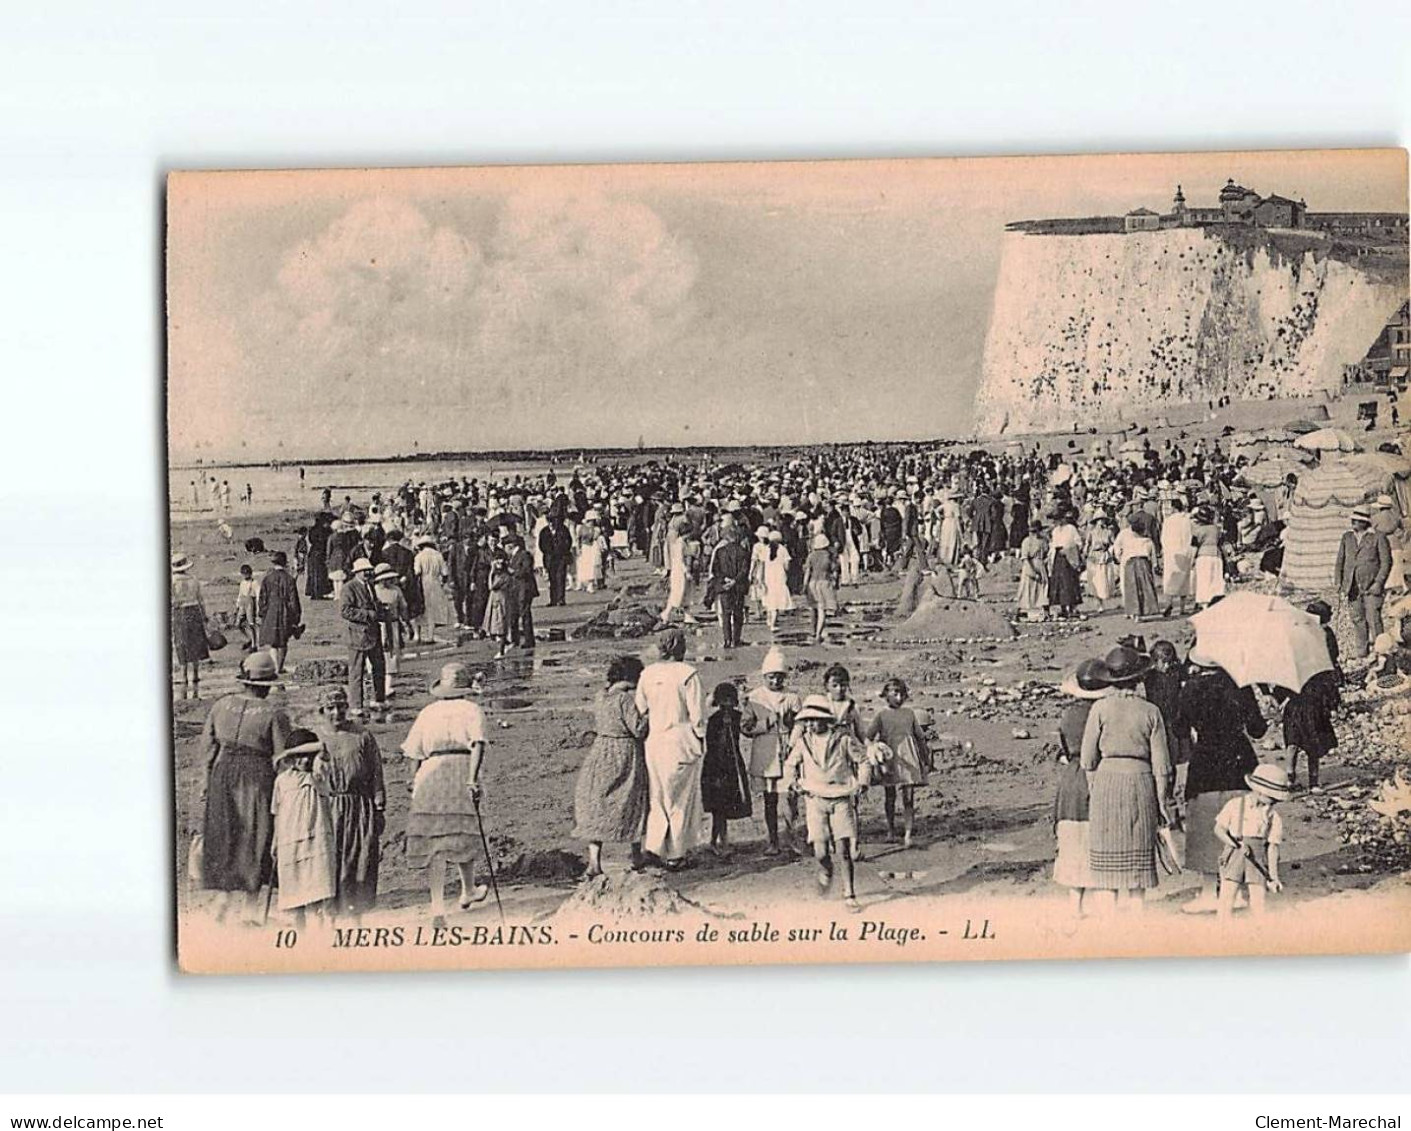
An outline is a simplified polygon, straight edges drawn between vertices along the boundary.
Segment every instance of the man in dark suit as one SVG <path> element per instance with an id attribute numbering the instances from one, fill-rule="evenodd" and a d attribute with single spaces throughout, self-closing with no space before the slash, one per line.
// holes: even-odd
<path id="1" fill-rule="evenodd" d="M 381 621 L 384 614 L 371 585 L 372 563 L 363 557 L 351 564 L 351 576 L 340 593 L 340 615 L 347 625 L 348 657 L 348 693 L 351 717 L 364 718 L 363 672 L 371 669 L 374 696 L 373 711 L 380 717 L 385 716 L 386 666 L 382 643 Z"/>
<path id="2" fill-rule="evenodd" d="M 451 543 L 448 556 L 448 566 L 452 582 L 453 598 L 458 628 L 474 627 L 470 610 L 471 594 L 473 585 L 476 551 L 475 541 L 468 524 Z"/>
<path id="3" fill-rule="evenodd" d="M 734 513 L 728 512 L 722 516 L 720 536 L 714 547 L 710 558 L 707 597 L 717 604 L 724 649 L 731 649 L 742 644 L 741 638 L 748 592 L 751 561 L 750 549 L 741 541 L 741 532 Z"/>
<path id="4" fill-rule="evenodd" d="M 525 547 L 523 538 L 513 533 L 505 539 L 514 596 L 512 604 L 514 614 L 510 624 L 510 641 L 525 650 L 533 650 L 535 646 L 534 627 L 532 613 L 532 600 L 540 594 L 535 577 L 533 554 Z"/>
<path id="5" fill-rule="evenodd" d="M 548 578 L 549 588 L 549 607 L 557 607 L 566 605 L 566 586 L 568 571 L 573 555 L 573 538 L 565 523 L 563 507 L 551 507 L 548 524 L 539 533 L 539 546 Z"/>
<path id="6" fill-rule="evenodd" d="M 1351 514 L 1351 530 L 1343 534 L 1339 547 L 1335 575 L 1340 596 L 1347 601 L 1353 629 L 1356 655 L 1360 658 L 1367 656 L 1369 640 L 1383 633 L 1381 614 L 1385 583 L 1391 568 L 1391 552 L 1387 536 L 1371 529 L 1369 508 L 1357 506 Z"/>

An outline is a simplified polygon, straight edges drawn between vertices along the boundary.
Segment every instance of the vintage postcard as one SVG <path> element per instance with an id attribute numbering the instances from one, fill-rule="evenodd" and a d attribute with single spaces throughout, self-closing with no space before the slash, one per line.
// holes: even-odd
<path id="1" fill-rule="evenodd" d="M 798 163 L 171 173 L 167 188 L 168 447 L 176 910 L 180 969 L 205 973 L 1379 952 L 1411 950 L 1411 609 L 1406 560 L 1411 474 L 1404 405 L 1410 361 L 1406 152 L 1350 150 Z"/>

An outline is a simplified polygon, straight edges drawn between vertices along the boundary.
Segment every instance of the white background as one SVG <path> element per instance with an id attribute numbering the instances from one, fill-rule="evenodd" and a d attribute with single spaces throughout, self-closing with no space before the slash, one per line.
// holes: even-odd
<path id="1" fill-rule="evenodd" d="M 162 172 L 176 167 L 776 158 L 1407 144 L 1411 21 L 1399 3 L 997 3 L 933 6 L 892 3 L 415 3 L 34 3 L 7 6 L 0 48 L 0 361 L 6 425 L 0 451 L 0 563 L 8 640 L 0 657 L 5 739 L 0 780 L 0 1090 L 734 1089 L 1197 1090 L 1404 1090 L 1411 1037 L 1411 975 L 1406 958 L 1120 963 L 203 980 L 177 978 L 170 959 L 170 835 L 162 505 L 160 217 Z"/>

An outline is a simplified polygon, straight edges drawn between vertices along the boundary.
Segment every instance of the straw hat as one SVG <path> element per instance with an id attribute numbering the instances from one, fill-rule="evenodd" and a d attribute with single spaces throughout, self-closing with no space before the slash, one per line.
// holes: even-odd
<path id="1" fill-rule="evenodd" d="M 339 686 L 333 686 L 322 689 L 319 700 L 319 710 L 331 709 L 340 706 L 347 707 L 349 702 L 346 690 Z"/>
<path id="2" fill-rule="evenodd" d="M 273 762 L 277 763 L 284 758 L 296 755 L 317 754 L 323 752 L 324 748 L 323 743 L 313 731 L 303 728 L 294 728 L 288 735 L 285 748 L 274 752 L 272 756 Z"/>
<path id="3" fill-rule="evenodd" d="M 1102 697 L 1106 694 L 1108 673 L 1104 662 L 1095 658 L 1083 661 L 1067 673 L 1059 686 L 1060 691 L 1073 698 L 1084 700 L 1094 700 Z"/>
<path id="4" fill-rule="evenodd" d="M 783 541 L 783 537 L 781 532 L 777 530 L 771 530 L 768 534 L 768 540 L 772 543 L 778 543 Z"/>
<path id="5" fill-rule="evenodd" d="M 398 576 L 397 571 L 387 562 L 379 562 L 373 572 L 375 582 L 392 581 L 398 581 Z"/>
<path id="6" fill-rule="evenodd" d="M 436 541 L 435 537 L 429 534 L 423 534 L 414 539 L 414 547 L 419 548 L 425 546 L 436 546 Z"/>
<path id="7" fill-rule="evenodd" d="M 761 525 L 756 529 L 755 534 L 757 538 L 766 539 L 770 536 L 770 528 L 766 525 Z"/>
<path id="8" fill-rule="evenodd" d="M 810 695 L 804 701 L 800 710 L 795 717 L 795 721 L 799 722 L 816 721 L 825 721 L 829 723 L 836 723 L 836 718 L 826 697 L 819 695 Z"/>
<path id="9" fill-rule="evenodd" d="M 1255 771 L 1245 776 L 1245 782 L 1251 790 L 1277 801 L 1288 800 L 1292 795 L 1288 772 L 1281 766 L 1271 763 L 1263 763 L 1258 766 Z"/>
<path id="10" fill-rule="evenodd" d="M 261 650 L 248 655 L 242 661 L 236 678 L 240 682 L 248 685 L 269 686 L 279 682 L 279 674 L 277 664 L 269 652 Z"/>
<path id="11" fill-rule="evenodd" d="M 1375 509 L 1382 510 L 1394 509 L 1394 503 L 1392 499 L 1389 495 L 1384 494 L 1378 496 L 1374 502 Z"/>
<path id="12" fill-rule="evenodd" d="M 772 646 L 765 654 L 762 661 L 760 671 L 762 675 L 777 674 L 786 674 L 789 669 L 787 661 L 783 652 L 778 646 Z"/>
<path id="13" fill-rule="evenodd" d="M 192 562 L 190 558 L 184 553 L 177 553 L 172 555 L 170 568 L 173 573 L 178 573 L 185 572 L 191 568 Z"/>
<path id="14" fill-rule="evenodd" d="M 1354 522 L 1361 522 L 1365 524 L 1370 524 L 1370 510 L 1365 506 L 1357 506 L 1351 512 L 1350 519 Z"/>
<path id="15" fill-rule="evenodd" d="M 1119 645 L 1108 652 L 1102 661 L 1105 669 L 1103 673 L 1104 682 L 1109 686 L 1117 686 L 1135 681 L 1148 671 L 1152 663 L 1150 658 L 1129 647 Z"/>
<path id="16" fill-rule="evenodd" d="M 1376 655 L 1381 656 L 1391 655 L 1396 649 L 1396 645 L 1393 638 L 1389 633 L 1383 632 L 1376 637 L 1373 643 L 1373 651 Z"/>
<path id="17" fill-rule="evenodd" d="M 453 661 L 443 665 L 438 676 L 427 689 L 433 697 L 446 699 L 455 698 L 462 698 L 468 695 L 474 690 L 477 681 L 475 676 L 465 664 Z"/>
<path id="18" fill-rule="evenodd" d="M 364 557 L 359 557 L 352 563 L 351 572 L 355 574 L 360 573 L 370 573 L 374 571 L 374 567 L 370 560 Z"/>

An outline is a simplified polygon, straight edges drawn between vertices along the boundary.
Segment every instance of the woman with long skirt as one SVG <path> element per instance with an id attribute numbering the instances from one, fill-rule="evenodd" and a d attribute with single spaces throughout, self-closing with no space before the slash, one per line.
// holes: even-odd
<path id="1" fill-rule="evenodd" d="M 404 756 L 417 763 L 406 836 L 408 866 L 428 868 L 433 925 L 444 925 L 446 864 L 455 863 L 460 879 L 460 908 L 466 909 L 488 897 L 488 886 L 475 883 L 475 860 L 480 851 L 477 816 L 481 793 L 480 776 L 486 747 L 485 724 L 482 710 L 468 698 L 479 693 L 482 681 L 463 664 L 454 662 L 444 665 L 429 690 L 434 700 L 421 710 L 401 748 Z"/>
<path id="2" fill-rule="evenodd" d="M 1150 660 L 1132 649 L 1120 645 L 1104 656 L 1101 679 L 1111 690 L 1093 704 L 1083 732 L 1081 760 L 1089 779 L 1089 862 L 1094 890 L 1114 893 L 1117 907 L 1141 911 L 1146 890 L 1157 886 L 1156 843 L 1160 827 L 1174 809 L 1171 797 L 1173 774 L 1167 744 L 1165 723 L 1158 709 L 1139 695 L 1135 686 L 1150 666 Z"/>
<path id="3" fill-rule="evenodd" d="M 203 727 L 202 742 L 207 758 L 203 832 L 202 886 L 220 894 L 218 917 L 223 920 L 236 903 L 242 923 L 257 926 L 263 918 L 258 895 L 272 877 L 271 845 L 273 836 L 272 804 L 275 757 L 284 750 L 293 727 L 287 712 L 267 699 L 279 678 L 276 664 L 269 652 L 261 651 L 244 657 L 237 678 L 244 688 L 217 701 Z"/>
<path id="4" fill-rule="evenodd" d="M 644 665 L 635 656 L 613 658 L 608 667 L 605 686 L 594 702 L 595 739 L 581 766 L 575 786 L 573 837 L 587 842 L 587 865 L 585 879 L 603 874 L 601 854 L 604 843 L 629 843 L 633 868 L 640 868 L 648 802 L 648 775 L 643 746 L 648 724 L 636 707 L 635 694 Z"/>

